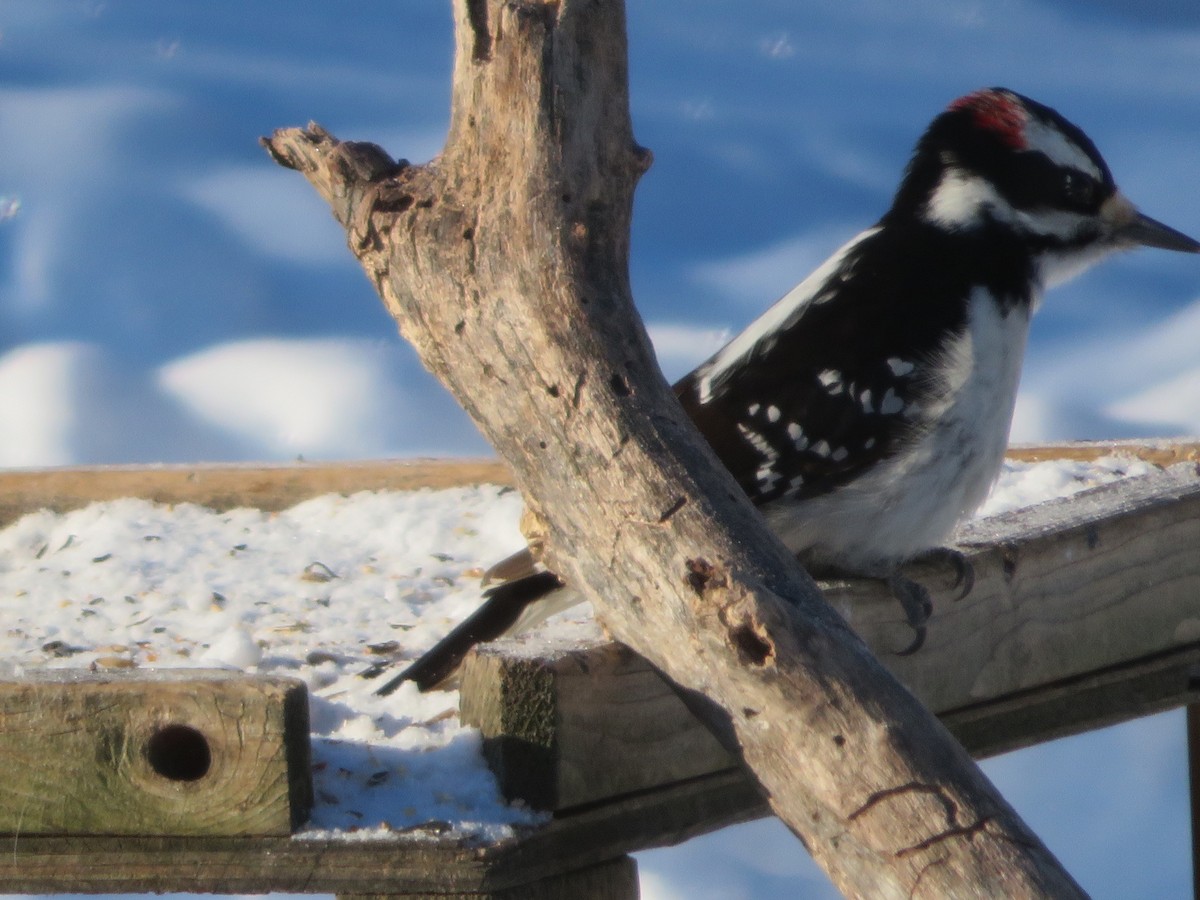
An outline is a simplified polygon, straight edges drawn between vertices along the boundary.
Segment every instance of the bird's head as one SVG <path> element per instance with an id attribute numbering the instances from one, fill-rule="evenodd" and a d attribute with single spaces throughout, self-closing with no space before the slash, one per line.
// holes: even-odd
<path id="1" fill-rule="evenodd" d="M 1200 252 L 1200 243 L 1141 213 L 1117 188 L 1108 166 L 1086 133 L 1051 108 L 1004 88 L 976 91 L 957 100 L 932 122 L 918 144 L 888 217 L 897 220 L 917 220 L 950 233 L 1012 238 L 1025 245 L 1038 264 L 1044 281 L 1056 282 L 1111 252 L 1141 245 L 1194 253 Z"/>

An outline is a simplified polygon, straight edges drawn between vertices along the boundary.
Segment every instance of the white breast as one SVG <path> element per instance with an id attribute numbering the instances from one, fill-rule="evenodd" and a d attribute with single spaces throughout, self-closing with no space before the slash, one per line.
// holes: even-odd
<path id="1" fill-rule="evenodd" d="M 1030 308 L 1020 304 L 1006 313 L 981 289 L 970 298 L 965 332 L 948 340 L 932 365 L 938 387 L 920 410 L 911 411 L 918 425 L 910 445 L 868 473 L 833 492 L 794 505 L 763 510 L 790 548 L 820 562 L 858 570 L 893 564 L 943 542 L 961 520 L 970 515 L 986 497 L 999 472 L 1005 452 L 1028 333 Z"/>

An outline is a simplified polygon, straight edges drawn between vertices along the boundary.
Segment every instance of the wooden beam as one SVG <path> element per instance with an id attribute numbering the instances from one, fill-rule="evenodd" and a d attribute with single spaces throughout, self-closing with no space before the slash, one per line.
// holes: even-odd
<path id="1" fill-rule="evenodd" d="M 978 576 L 974 591 L 961 602 L 939 595 L 925 648 L 910 657 L 894 655 L 909 637 L 896 604 L 871 583 L 826 585 L 826 594 L 889 666 L 977 757 L 988 755 L 1197 701 L 1200 691 L 1192 673 L 1200 661 L 1200 480 L 1193 463 L 1145 477 L 1120 481 L 1068 498 L 972 526 L 960 535 Z M 621 647 L 555 645 L 537 637 L 480 647 L 465 665 L 461 702 L 463 720 L 484 730 L 485 748 L 507 794 L 547 808 L 560 809 L 735 765 L 650 665 Z M 914 570 L 914 574 L 932 585 L 938 573 Z"/>
<path id="2" fill-rule="evenodd" d="M 0 470 L 0 528 L 29 512 L 43 509 L 64 512 L 95 502 L 133 496 L 167 504 L 188 502 L 220 510 L 246 506 L 274 512 L 326 493 L 352 494 L 359 491 L 437 489 L 487 483 L 513 487 L 512 471 L 499 459 L 450 459 L 367 460 L 320 463 L 303 462 L 230 464 L 202 463 L 182 465 L 119 465 Z M 1164 466 L 1187 460 L 1200 460 L 1200 442 L 1186 439 L 1147 439 L 1134 441 L 1102 441 L 1010 447 L 1008 454 L 1011 459 L 1034 462 L 1055 459 L 1089 460 L 1112 454 L 1126 455 Z"/>
<path id="3" fill-rule="evenodd" d="M 386 900 L 393 897 L 404 897 L 408 900 L 638 900 L 639 888 L 636 863 L 631 857 L 625 856 L 607 862 L 575 871 L 560 874 L 532 883 L 516 887 L 482 892 L 422 894 L 337 894 L 337 900 Z"/>
<path id="4" fill-rule="evenodd" d="M 444 488 L 486 483 L 512 486 L 512 476 L 507 466 L 497 460 L 479 459 L 446 460 L 416 459 L 325 463 L 298 463 L 235 465 L 210 464 L 147 466 L 104 466 L 0 471 L 0 528 L 25 514 L 43 508 L 63 513 L 98 501 L 135 497 L 166 504 L 193 503 L 219 510 L 247 507 L 276 512 L 318 495 L 333 493 L 348 494 L 368 490 L 413 490 L 423 488 Z"/>
<path id="5" fill-rule="evenodd" d="M 502 640 L 476 648 L 465 661 L 460 696 L 461 721 L 482 729 L 484 752 L 505 796 L 544 810 L 563 810 L 741 766 L 686 707 L 666 681 L 648 662 L 621 644 L 603 643 L 581 648 L 573 642 L 561 645 L 535 638 L 538 650 L 526 653 L 521 640 Z"/>
<path id="6" fill-rule="evenodd" d="M 1019 445 L 1010 446 L 1006 454 L 1009 459 L 1031 462 L 1064 459 L 1087 461 L 1110 455 L 1130 456 L 1164 467 L 1178 463 L 1200 461 L 1200 442 L 1186 438 L 1168 438 L 1164 439 L 1140 439 L 1097 441 L 1074 441 L 1055 444 Z"/>
<path id="7" fill-rule="evenodd" d="M 476 842 L 428 834 L 388 835 L 370 840 L 361 836 L 228 838 L 23 835 L 6 838 L 0 858 L 0 891 L 7 893 L 132 893 L 189 891 L 197 893 L 260 894 L 272 891 L 413 896 L 486 894 L 518 888 L 614 860 L 636 850 L 673 844 L 713 829 L 762 815 L 767 805 L 740 772 L 726 772 L 557 817 L 546 826 L 530 829 L 502 842 L 481 846 Z"/>
<path id="8" fill-rule="evenodd" d="M 191 669 L 96 672 L 66 669 L 38 669 L 0 682 L 0 834 L 118 835 L 288 835 L 308 818 L 312 803 L 309 718 L 306 686 L 296 679 Z"/>
<path id="9" fill-rule="evenodd" d="M 974 565 L 977 583 L 970 596 L 959 603 L 944 594 L 938 599 L 926 646 L 911 657 L 894 656 L 908 638 L 893 601 L 877 584 L 835 585 L 826 589 L 826 597 L 877 651 L 894 673 L 935 711 L 960 709 L 989 699 L 1194 645 L 1200 640 L 1200 552 L 1200 475 L 1190 462 L 1144 477 L 1124 479 L 1069 497 L 990 519 L 976 520 L 960 531 L 956 541 Z M 912 575 L 932 584 L 938 573 L 913 567 Z"/>
<path id="10" fill-rule="evenodd" d="M 1195 703 L 1200 699 L 1200 684 L 1194 676 L 1200 666 L 1200 646 L 1190 644 L 1171 651 L 1153 655 L 999 697 L 939 714 L 943 722 L 976 757 L 982 758 L 1089 731 Z"/>

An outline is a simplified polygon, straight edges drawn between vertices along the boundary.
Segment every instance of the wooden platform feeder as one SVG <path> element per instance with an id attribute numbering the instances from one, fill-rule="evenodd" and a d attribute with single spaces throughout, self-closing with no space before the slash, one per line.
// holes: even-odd
<path id="1" fill-rule="evenodd" d="M 191 891 L 233 893 L 278 891 L 507 900 L 626 900 L 637 896 L 636 868 L 628 855 L 770 813 L 755 784 L 649 665 L 618 644 L 558 644 L 539 641 L 496 642 L 469 658 L 460 701 L 464 720 L 480 726 L 503 791 L 554 813 L 550 823 L 485 847 L 434 835 L 368 842 L 291 836 L 311 801 L 304 688 L 295 681 L 218 672 L 40 673 L 0 680 L 0 750 L 10 776 L 0 783 L 1 890 L 10 893 Z M 1095 444 L 1016 449 L 1017 458 L 1093 457 L 1118 451 L 1171 467 L 1155 475 L 1119 482 L 968 529 L 961 537 L 980 577 L 974 593 L 959 605 L 940 595 L 926 648 L 910 658 L 888 652 L 905 636 L 893 605 L 866 584 L 827 585 L 828 596 L 975 755 L 987 755 L 1198 701 L 1200 650 L 1200 446 L 1182 441 L 1149 445 Z M 145 470 L 146 491 L 135 468 L 119 469 L 123 494 L 177 496 L 222 509 L 237 505 L 238 486 L 253 483 L 255 497 L 286 495 L 292 503 L 327 492 L 333 468 L 339 492 L 477 482 L 479 464 L 426 462 L 360 466 L 170 467 Z M 112 497 L 108 469 L 2 473 L 0 484 L 23 498 L 13 516 L 70 499 L 69 506 Z M 1192 759 L 1200 741 L 1189 707 Z"/>

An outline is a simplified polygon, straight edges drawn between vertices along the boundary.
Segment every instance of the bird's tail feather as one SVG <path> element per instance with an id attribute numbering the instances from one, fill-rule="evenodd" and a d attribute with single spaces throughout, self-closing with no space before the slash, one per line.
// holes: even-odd
<path id="1" fill-rule="evenodd" d="M 531 615 L 531 606 L 563 585 L 553 572 L 538 572 L 488 589 L 484 594 L 485 601 L 480 607 L 429 650 L 377 690 L 376 695 L 387 696 L 394 692 L 404 681 L 413 681 L 422 692 L 435 687 L 454 673 L 469 650 L 478 643 L 492 640 L 513 630 L 520 625 L 529 627 L 549 615 Z M 386 667 L 371 667 L 362 673 L 365 678 L 377 677 Z M 558 611 L 550 608 L 548 614 Z"/>

